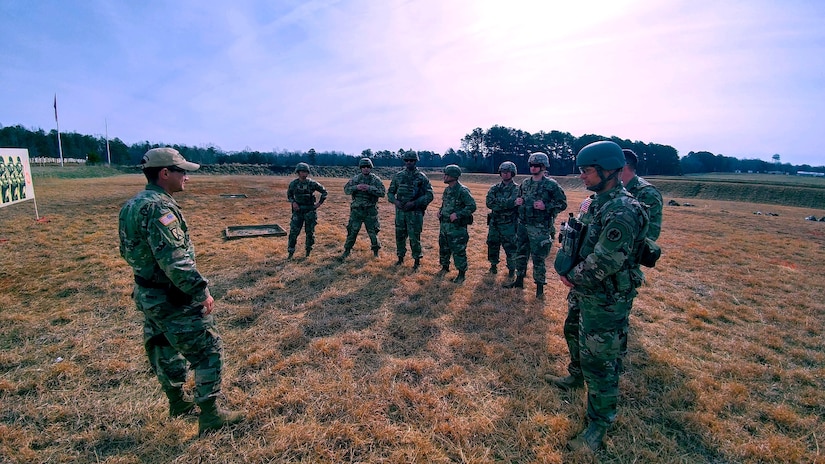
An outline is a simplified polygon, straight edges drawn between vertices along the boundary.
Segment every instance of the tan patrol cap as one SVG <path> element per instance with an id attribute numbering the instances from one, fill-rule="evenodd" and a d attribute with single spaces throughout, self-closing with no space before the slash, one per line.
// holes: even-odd
<path id="1" fill-rule="evenodd" d="M 199 169 L 200 165 L 195 163 L 189 162 L 176 150 L 172 148 L 165 147 L 163 148 L 156 148 L 148 150 L 143 157 L 141 164 L 144 168 L 153 167 L 169 167 L 174 166 L 187 171 L 193 171 Z"/>

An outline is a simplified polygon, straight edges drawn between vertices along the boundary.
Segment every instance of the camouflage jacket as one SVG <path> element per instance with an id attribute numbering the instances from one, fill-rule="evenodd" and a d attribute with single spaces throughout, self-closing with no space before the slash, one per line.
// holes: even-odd
<path id="1" fill-rule="evenodd" d="M 629 291 L 640 285 L 639 281 L 633 282 L 630 271 L 637 267 L 634 261 L 647 232 L 648 218 L 643 206 L 620 185 L 610 190 L 591 197 L 592 201 L 587 210 L 582 216 L 582 222 L 588 226 L 579 254 L 581 261 L 565 276 L 576 286 L 575 290 L 584 293 L 603 290 L 607 287 L 613 291 Z"/>
<path id="2" fill-rule="evenodd" d="M 424 173 L 416 168 L 414 171 L 404 169 L 395 174 L 391 181 L 389 188 L 387 192 L 388 201 L 394 204 L 397 199 L 403 204 L 413 201 L 415 205 L 412 210 L 424 211 L 434 198 L 433 190 L 430 181 Z"/>
<path id="3" fill-rule="evenodd" d="M 515 204 L 515 200 L 519 195 L 519 185 L 513 181 L 506 184 L 503 182 L 499 182 L 491 187 L 486 196 L 486 205 L 491 211 L 491 219 L 495 222 L 507 223 L 512 222 L 517 219 L 518 212 L 518 208 Z"/>
<path id="4" fill-rule="evenodd" d="M 161 188 L 150 183 L 147 188 L 125 203 L 119 214 L 119 224 L 120 254 L 132 268 L 135 275 L 148 281 L 162 285 L 171 284 L 192 297 L 193 301 L 200 302 L 206 300 L 209 294 L 207 289 L 208 281 L 196 269 L 194 248 L 189 236 L 187 225 L 178 205 L 172 197 Z"/>
<path id="5" fill-rule="evenodd" d="M 551 236 L 554 236 L 555 230 L 554 224 L 556 217 L 559 213 L 567 208 L 566 194 L 555 180 L 544 177 L 538 181 L 533 180 L 532 177 L 528 177 L 519 186 L 519 197 L 523 198 L 523 203 L 519 208 L 519 221 L 524 224 L 545 224 L 549 225 L 551 232 Z M 542 200 L 545 206 L 545 210 L 538 210 L 533 207 L 533 203 L 538 200 Z"/>
<path id="6" fill-rule="evenodd" d="M 439 220 L 442 222 L 450 222 L 450 217 L 453 212 L 457 215 L 457 219 L 453 224 L 460 226 L 469 224 L 470 218 L 476 209 L 476 204 L 468 188 L 459 182 L 452 186 L 448 186 L 443 193 L 442 201 L 442 205 L 439 211 Z"/>
<path id="7" fill-rule="evenodd" d="M 360 173 L 344 184 L 344 191 L 346 195 L 351 195 L 352 199 L 351 208 L 375 206 L 379 198 L 385 197 L 386 191 L 385 186 L 379 177 L 373 173 L 366 175 Z M 356 187 L 360 184 L 365 184 L 369 186 L 369 190 L 361 191 Z"/>
<path id="8" fill-rule="evenodd" d="M 634 176 L 625 187 L 642 205 L 646 207 L 649 218 L 649 226 L 647 234 L 647 238 L 656 241 L 660 235 L 661 229 L 663 210 L 663 201 L 662 196 L 658 189 L 643 178 L 638 176 Z"/>
<path id="9" fill-rule="evenodd" d="M 302 181 L 299 177 L 290 182 L 287 191 L 287 198 L 290 203 L 297 203 L 303 211 L 311 210 L 315 202 L 315 197 L 314 192 L 320 192 L 319 202 L 324 202 L 328 194 L 327 190 L 318 182 L 310 178 Z"/>

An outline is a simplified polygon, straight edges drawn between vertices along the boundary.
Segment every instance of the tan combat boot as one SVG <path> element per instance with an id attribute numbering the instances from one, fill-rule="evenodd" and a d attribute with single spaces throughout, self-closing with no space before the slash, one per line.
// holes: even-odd
<path id="1" fill-rule="evenodd" d="M 584 381 L 583 377 L 579 376 L 574 376 L 570 375 L 563 377 L 550 375 L 545 373 L 544 380 L 548 383 L 564 390 L 569 390 L 581 387 L 584 385 Z"/>
<path id="2" fill-rule="evenodd" d="M 219 407 L 215 404 L 215 398 L 211 398 L 199 404 L 201 411 L 198 422 L 199 428 L 199 435 L 203 435 L 206 431 L 217 430 L 227 425 L 239 423 L 245 419 L 243 412 L 226 410 Z"/>
<path id="3" fill-rule="evenodd" d="M 193 410 L 195 406 L 194 402 L 185 398 L 182 389 L 173 389 L 164 391 L 169 401 L 169 413 L 170 417 L 179 417 L 185 415 Z"/>
<path id="4" fill-rule="evenodd" d="M 575 451 L 586 450 L 592 452 L 598 451 L 603 445 L 603 439 L 608 428 L 591 422 L 588 427 L 567 443 L 568 450 Z"/>

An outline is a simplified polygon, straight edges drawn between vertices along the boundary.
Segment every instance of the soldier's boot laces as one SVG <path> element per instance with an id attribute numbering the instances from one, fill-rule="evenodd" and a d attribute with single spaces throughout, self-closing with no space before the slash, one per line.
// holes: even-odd
<path id="1" fill-rule="evenodd" d="M 491 274 L 497 274 L 497 266 L 494 264 L 493 263 L 490 267 L 489 272 Z"/>
<path id="2" fill-rule="evenodd" d="M 603 444 L 603 441 L 607 428 L 605 427 L 591 422 L 588 427 L 567 443 L 568 450 L 574 451 L 587 450 L 585 451 L 595 452 L 602 448 Z"/>
<path id="3" fill-rule="evenodd" d="M 195 406 L 194 401 L 186 399 L 181 389 L 172 389 L 164 392 L 169 400 L 169 413 L 170 417 L 179 417 L 187 414 L 193 410 Z"/>
<path id="4" fill-rule="evenodd" d="M 198 421 L 199 429 L 199 436 L 209 431 L 220 429 L 225 426 L 239 423 L 245 419 L 244 414 L 239 411 L 234 411 L 223 409 L 215 404 L 215 398 L 211 398 L 199 404 L 201 411 Z"/>
<path id="5" fill-rule="evenodd" d="M 404 261 L 404 257 L 402 256 L 398 256 L 398 258 L 395 264 L 397 266 L 398 266 L 402 265 Z"/>
<path id="6" fill-rule="evenodd" d="M 416 270 L 420 267 L 420 262 L 421 258 L 415 258 L 414 262 L 413 269 Z"/>
<path id="7" fill-rule="evenodd" d="M 453 284 L 454 283 L 459 284 L 463 283 L 466 279 L 466 270 L 459 270 L 459 272 L 457 276 L 452 279 Z"/>
<path id="8" fill-rule="evenodd" d="M 536 298 L 539 299 L 544 299 L 544 284 L 537 284 L 536 293 Z"/>
<path id="9" fill-rule="evenodd" d="M 575 376 L 569 375 L 564 377 L 547 374 L 544 376 L 544 380 L 548 383 L 564 390 L 569 390 L 581 387 L 585 384 L 582 376 Z"/>
<path id="10" fill-rule="evenodd" d="M 502 285 L 503 288 L 524 288 L 524 276 L 522 275 L 517 275 L 514 281 L 509 283 L 505 284 Z"/>

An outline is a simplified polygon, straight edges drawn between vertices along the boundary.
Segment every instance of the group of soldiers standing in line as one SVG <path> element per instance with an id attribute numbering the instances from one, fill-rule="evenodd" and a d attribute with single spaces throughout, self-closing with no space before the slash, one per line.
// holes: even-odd
<path id="1" fill-rule="evenodd" d="M 609 141 L 590 143 L 579 152 L 576 161 L 584 186 L 594 193 L 580 206 L 577 220 L 583 224 L 581 241 L 566 267 L 555 266 L 561 282 L 568 287 L 568 312 L 563 329 L 570 356 L 567 376 L 544 375 L 545 381 L 565 390 L 587 386 L 587 427 L 567 443 L 570 449 L 599 450 L 608 427 L 615 421 L 618 398 L 618 381 L 627 349 L 628 319 L 634 297 L 645 279 L 638 260 L 645 241 L 657 239 L 661 229 L 662 199 L 655 187 L 635 174 L 637 155 Z M 133 268 L 135 280 L 134 300 L 145 317 L 144 342 L 151 365 L 169 399 L 171 416 L 183 415 L 200 406 L 199 433 L 243 421 L 243 413 L 223 409 L 214 403 L 221 391 L 222 345 L 211 315 L 214 303 L 207 287 L 208 282 L 195 268 L 195 258 L 186 223 L 171 193 L 183 191 L 188 172 L 199 168 L 170 147 L 149 150 L 142 161 L 149 186 L 122 207 L 119 226 L 121 255 Z M 504 248 L 509 281 L 504 288 L 523 288 L 528 259 L 532 257 L 536 297 L 542 299 L 546 276 L 545 262 L 554 241 L 556 215 L 567 208 L 566 196 L 557 182 L 544 175 L 550 160 L 545 153 L 532 153 L 528 159 L 530 175 L 520 184 L 515 183 L 516 165 L 508 161 L 499 166 L 500 182 L 492 186 L 486 195 L 488 233 L 487 240 L 490 274 L 498 274 L 500 249 Z M 396 265 L 404 265 L 407 239 L 416 270 L 423 256 L 420 238 L 425 210 L 433 200 L 433 189 L 427 176 L 416 167 L 417 153 L 407 152 L 404 156 L 405 168 L 394 175 L 386 192 L 381 179 L 372 172 L 373 162 L 366 158 L 359 161 L 360 173 L 345 183 L 344 192 L 353 198 L 341 261 L 349 256 L 362 223 L 368 232 L 374 257 L 380 250 L 377 202 L 386 195 L 395 206 Z M 459 284 L 466 279 L 468 230 L 477 206 L 468 188 L 459 182 L 462 170 L 454 164 L 443 169 L 444 193 L 439 213 L 439 275 L 449 272 L 451 257 L 459 274 L 451 280 Z M 292 209 L 287 255 L 292 259 L 301 227 L 306 231 L 306 256 L 311 253 L 318 210 L 329 194 L 321 184 L 309 177 L 309 165 L 300 162 L 296 167 L 297 178 L 290 182 L 286 193 Z M 195 373 L 195 401 L 185 399 L 182 389 L 188 362 Z"/>
<path id="2" fill-rule="evenodd" d="M 15 201 L 26 199 L 26 179 L 23 171 L 23 167 L 20 156 L 16 157 L 16 162 L 12 162 L 12 157 L 8 156 L 8 163 L 5 156 L 0 156 L 0 203 L 9 203 Z"/>

